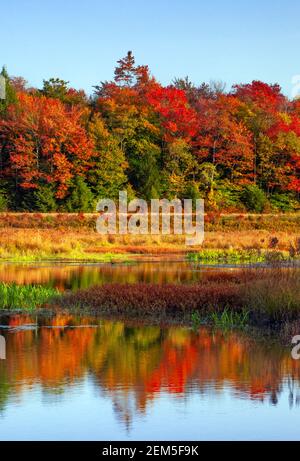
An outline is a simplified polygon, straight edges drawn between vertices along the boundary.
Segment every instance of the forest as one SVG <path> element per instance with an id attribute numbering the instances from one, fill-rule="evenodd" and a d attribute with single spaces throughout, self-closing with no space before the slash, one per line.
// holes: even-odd
<path id="1" fill-rule="evenodd" d="M 120 190 L 127 190 L 129 199 L 140 197 L 149 200 L 153 198 L 205 198 L 207 209 L 228 212 L 271 212 L 296 211 L 300 205 L 300 99 L 290 100 L 283 94 L 279 85 L 255 81 L 245 84 L 236 84 L 228 92 L 221 82 L 193 84 L 188 77 L 175 79 L 166 87 L 157 81 L 146 65 L 137 65 L 131 51 L 117 62 L 113 80 L 95 84 L 93 95 L 87 96 L 83 90 L 76 90 L 65 81 L 55 77 L 44 81 L 42 88 L 31 88 L 23 77 L 10 77 L 5 67 L 1 74 L 6 80 L 6 98 L 0 101 L 0 211 L 77 212 L 95 211 L 96 202 L 102 198 L 117 198 Z"/>

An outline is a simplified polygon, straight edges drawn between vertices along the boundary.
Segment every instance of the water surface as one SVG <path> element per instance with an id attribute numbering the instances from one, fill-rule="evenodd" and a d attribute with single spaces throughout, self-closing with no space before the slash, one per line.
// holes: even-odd
<path id="1" fill-rule="evenodd" d="M 44 318 L 27 315 L 10 315 L 0 317 L 0 334 L 6 338 L 6 360 L 0 360 L 0 440 L 241 440 L 300 440 L 300 362 L 292 359 L 289 350 L 273 343 L 258 340 L 240 332 L 225 332 L 203 328 L 196 331 L 181 327 L 163 327 L 66 315 Z M 200 268 L 185 262 L 171 262 L 124 264 L 6 264 L 0 266 L 0 280 L 22 284 L 42 284 L 56 287 L 61 290 L 83 288 L 108 282 L 129 283 L 193 283 L 201 280 L 207 271 L 217 271 L 218 268 Z"/>
<path id="2" fill-rule="evenodd" d="M 211 271 L 218 270 L 218 268 L 201 268 L 188 262 L 180 261 L 172 262 L 168 261 L 150 262 L 146 262 L 130 263 L 126 264 L 96 263 L 85 264 L 75 263 L 55 263 L 16 264 L 12 263 L 0 264 L 0 280 L 8 283 L 15 282 L 19 284 L 41 284 L 55 287 L 61 290 L 69 289 L 74 290 L 80 288 L 87 288 L 91 286 L 107 283 L 136 283 L 140 282 L 151 283 L 187 283 L 200 281 L 204 271 Z"/>
<path id="3" fill-rule="evenodd" d="M 7 358 L 0 361 L 0 440 L 177 440 L 300 439 L 300 399 L 300 364 L 291 359 L 290 352 L 278 346 L 256 341 L 241 333 L 214 331 L 204 328 L 194 331 L 189 328 L 148 326 L 90 318 L 78 318 L 70 316 L 57 316 L 51 319 L 39 319 L 29 316 L 8 316 L 1 319 L 0 333 L 6 337 Z"/>

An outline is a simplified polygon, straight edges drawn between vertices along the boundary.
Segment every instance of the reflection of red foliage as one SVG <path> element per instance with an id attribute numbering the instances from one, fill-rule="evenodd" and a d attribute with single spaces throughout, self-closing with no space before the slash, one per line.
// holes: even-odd
<path id="1" fill-rule="evenodd" d="M 164 347 L 164 354 L 163 359 L 158 368 L 154 372 L 146 384 L 146 390 L 151 394 L 159 391 L 163 388 L 165 388 L 171 393 L 180 394 L 184 393 L 188 379 L 192 374 L 196 366 L 197 349 L 194 347 L 189 345 L 182 350 L 180 349 L 170 349 L 168 342 Z"/>
<path id="2" fill-rule="evenodd" d="M 130 327 L 126 335 L 126 324 L 103 321 L 100 329 L 88 327 L 94 320 L 86 318 L 79 321 L 86 324 L 86 328 L 67 328 L 77 323 L 78 319 L 68 316 L 58 316 L 51 321 L 51 326 L 60 328 L 43 328 L 14 331 L 7 343 L 8 360 L 4 364 L 7 368 L 8 383 L 17 384 L 17 389 L 37 381 L 46 386 L 58 387 L 83 377 L 88 370 L 94 374 L 97 384 L 110 392 L 112 399 L 115 399 L 115 390 L 118 389 L 118 406 L 127 406 L 129 392 L 134 393 L 138 410 L 144 411 L 148 402 L 154 399 L 162 391 L 179 397 L 188 392 L 190 386 L 204 392 L 207 386 L 220 390 L 226 383 L 238 394 L 253 399 L 263 400 L 268 397 L 276 398 L 284 378 L 288 375 L 300 380 L 300 364 L 292 360 L 288 354 L 279 355 L 262 346 L 241 338 L 239 334 L 215 332 L 212 334 L 203 327 L 197 333 L 177 327 L 162 330 L 158 327 Z M 13 327 L 34 323 L 30 316 L 24 317 L 11 317 L 9 325 Z"/>

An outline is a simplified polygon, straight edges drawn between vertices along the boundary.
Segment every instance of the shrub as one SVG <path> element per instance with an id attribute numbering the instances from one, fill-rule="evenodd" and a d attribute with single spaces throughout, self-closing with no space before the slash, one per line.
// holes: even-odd
<path id="1" fill-rule="evenodd" d="M 267 202 L 267 199 L 265 194 L 258 186 L 254 185 L 247 185 L 242 192 L 241 197 L 241 199 L 244 204 L 248 210 L 249 211 L 253 211 L 259 213 L 263 212 L 265 206 Z"/>

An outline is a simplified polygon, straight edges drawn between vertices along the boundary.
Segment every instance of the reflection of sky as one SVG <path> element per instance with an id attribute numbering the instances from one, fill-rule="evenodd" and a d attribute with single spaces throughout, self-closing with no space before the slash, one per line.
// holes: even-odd
<path id="1" fill-rule="evenodd" d="M 206 392 L 201 394 L 194 387 L 190 388 L 190 394 L 179 398 L 162 391 L 148 406 L 144 414 L 134 412 L 134 403 L 132 403 L 133 417 L 128 429 L 116 414 L 116 401 L 109 392 L 100 393 L 92 379 L 88 377 L 71 386 L 61 395 L 46 395 L 39 386 L 27 387 L 17 399 L 11 397 L 0 417 L 0 440 L 7 440 L 166 440 L 215 440 L 225 439 L 233 440 L 246 439 L 265 440 L 300 439 L 299 418 L 299 407 L 289 407 L 289 390 L 285 384 L 277 405 L 272 405 L 269 400 L 262 402 L 241 398 L 228 386 L 217 391 L 208 387 Z M 129 394 L 128 399 L 134 396 Z"/>

